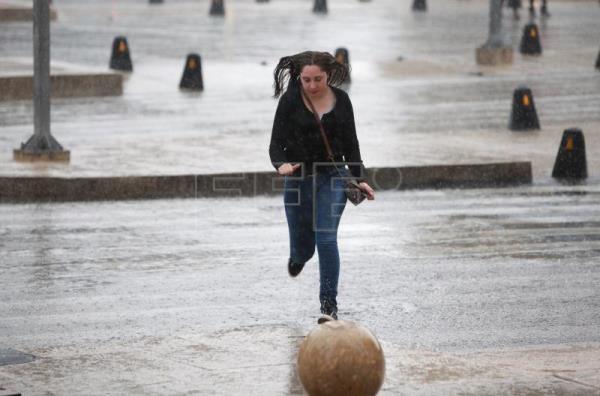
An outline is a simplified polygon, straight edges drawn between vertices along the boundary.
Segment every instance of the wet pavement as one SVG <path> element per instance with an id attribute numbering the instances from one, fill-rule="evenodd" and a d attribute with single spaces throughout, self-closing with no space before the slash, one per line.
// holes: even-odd
<path id="1" fill-rule="evenodd" d="M 0 61 L 0 77 L 9 76 L 23 76 L 32 75 L 33 63 L 33 58 L 2 58 Z M 51 74 L 78 74 L 94 72 L 104 72 L 107 71 L 103 68 L 84 67 L 78 64 L 70 64 L 63 62 L 52 61 Z M 21 101 L 11 101 L 14 102 L 23 102 Z"/>
<path id="2" fill-rule="evenodd" d="M 582 128 L 586 138 L 590 170 L 600 166 L 600 78 L 593 66 L 598 52 L 600 8 L 596 2 L 552 1 L 550 19 L 538 20 L 544 52 L 541 57 L 525 57 L 516 52 L 514 66 L 494 68 L 476 66 L 475 49 L 487 39 L 487 1 L 430 1 L 428 13 L 412 13 L 409 5 L 386 0 L 368 2 L 330 1 L 328 16 L 313 16 L 310 1 L 227 1 L 225 18 L 208 17 L 208 1 L 167 1 L 155 7 L 144 1 L 102 1 L 56 0 L 58 19 L 52 25 L 52 59 L 89 68 L 107 67 L 113 38 L 118 35 L 128 36 L 135 71 L 126 79 L 122 98 L 54 99 L 52 110 L 52 132 L 71 153 L 71 166 L 22 165 L 12 161 L 12 150 L 32 134 L 32 105 L 25 101 L 0 103 L 0 175 L 77 177 L 82 176 L 167 175 L 270 170 L 267 149 L 276 101 L 271 99 L 272 71 L 279 57 L 309 48 L 332 51 L 341 45 L 349 48 L 353 70 L 350 94 L 354 104 L 359 138 L 366 166 L 399 166 L 516 161 L 532 161 L 535 180 L 547 183 L 563 130 L 575 126 Z M 512 132 L 507 129 L 513 90 L 523 83 L 532 88 L 542 128 L 534 132 Z M 0 55 L 14 59 L 31 56 L 31 24 L 11 23 L 0 31 Z M 200 94 L 181 92 L 177 88 L 187 53 L 199 52 L 203 59 L 205 91 Z M 508 35 L 517 49 L 526 14 L 516 23 L 507 12 L 503 21 Z"/>
<path id="3" fill-rule="evenodd" d="M 402 166 L 532 160 L 534 186 L 498 189 L 384 192 L 359 208 L 348 207 L 340 231 L 342 274 L 340 289 L 341 316 L 370 327 L 381 340 L 387 357 L 387 375 L 381 395 L 600 394 L 600 268 L 597 263 L 600 255 L 600 74 L 592 68 L 598 52 L 600 8 L 595 1 L 551 1 L 552 18 L 540 22 L 544 55 L 532 58 L 516 55 L 511 67 L 487 68 L 474 65 L 475 49 L 487 39 L 487 1 L 430 1 L 427 14 L 412 14 L 410 5 L 389 0 L 367 2 L 329 1 L 329 16 L 312 16 L 310 1 L 227 1 L 225 18 L 208 18 L 208 1 L 167 0 L 158 7 L 143 1 L 53 0 L 59 17 L 52 25 L 52 59 L 91 68 L 106 67 L 113 37 L 127 35 L 136 71 L 125 80 L 123 97 L 52 100 L 52 132 L 72 154 L 71 166 L 24 165 L 12 162 L 12 150 L 32 133 L 32 105 L 26 101 L 0 102 L 0 176 L 93 176 L 187 174 L 271 170 L 266 151 L 276 102 L 271 97 L 271 73 L 278 57 L 310 48 L 333 51 L 338 46 L 348 46 L 353 69 L 350 91 L 366 166 Z M 298 279 L 289 279 L 285 266 L 288 250 L 287 230 L 280 197 L 19 205 L 0 205 L 0 350 L 17 357 L 35 355 L 33 363 L 0 365 L 0 387 L 28 395 L 67 394 L 167 394 L 268 395 L 303 394 L 293 367 L 298 344 L 314 325 L 318 309 L 317 261 L 313 259 Z M 550 174 L 563 128 L 579 125 L 585 133 L 590 178 L 584 185 L 566 186 L 552 180 Z M 517 134 L 507 129 L 513 89 L 522 83 L 532 87 L 542 130 Z M 11 22 L 0 29 L 0 57 L 19 60 L 31 55 L 31 25 Z M 188 51 L 202 54 L 206 90 L 198 95 L 176 89 Z M 515 23 L 507 14 L 504 21 L 516 49 L 526 17 Z"/>
<path id="4" fill-rule="evenodd" d="M 290 279 L 286 272 L 287 234 L 281 197 L 169 200 L 66 204 L 0 205 L 0 238 L 2 285 L 0 292 L 0 329 L 3 347 L 37 356 L 33 363 L 0 367 L 0 385 L 26 394 L 172 394 L 267 395 L 302 394 L 293 366 L 298 344 L 316 322 L 318 311 L 318 265 L 315 257 L 297 279 Z M 339 233 L 342 265 L 339 301 L 341 316 L 371 328 L 383 344 L 387 359 L 387 376 L 381 395 L 414 394 L 596 394 L 600 389 L 600 266 L 600 188 L 591 186 L 531 187 L 499 189 L 385 192 L 359 208 L 347 207 Z"/>

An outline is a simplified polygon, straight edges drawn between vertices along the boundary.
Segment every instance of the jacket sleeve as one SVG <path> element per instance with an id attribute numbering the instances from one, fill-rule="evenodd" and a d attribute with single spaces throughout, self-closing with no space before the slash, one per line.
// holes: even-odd
<path id="1" fill-rule="evenodd" d="M 285 151 L 286 149 L 287 129 L 289 125 L 288 121 L 289 117 L 289 106 L 285 93 L 279 101 L 274 120 L 269 148 L 270 161 L 276 170 L 284 163 L 288 161 L 287 160 Z"/>
<path id="2" fill-rule="evenodd" d="M 348 167 L 352 175 L 356 178 L 358 182 L 366 181 L 366 171 L 364 167 L 360 152 L 359 144 L 356 133 L 355 123 L 352 105 L 349 98 L 346 96 L 347 105 L 346 106 L 345 124 L 344 154 L 345 160 L 348 164 Z"/>

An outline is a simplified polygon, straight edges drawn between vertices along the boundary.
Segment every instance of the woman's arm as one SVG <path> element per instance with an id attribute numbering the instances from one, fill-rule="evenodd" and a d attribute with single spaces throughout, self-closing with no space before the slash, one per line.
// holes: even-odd
<path id="1" fill-rule="evenodd" d="M 361 157 L 358 139 L 357 139 L 353 109 L 350 100 L 346 94 L 346 102 L 344 118 L 344 131 L 345 135 L 344 142 L 344 155 L 345 159 L 349 164 L 349 170 L 359 183 L 365 181 L 366 175 L 365 169 Z"/>
<path id="2" fill-rule="evenodd" d="M 347 163 L 350 163 L 349 170 L 356 179 L 359 184 L 359 186 L 367 195 L 367 200 L 374 200 L 375 198 L 374 191 L 366 181 L 366 172 L 361 157 L 358 139 L 357 138 L 353 110 L 352 105 L 349 98 L 346 94 L 347 106 L 345 118 L 346 125 L 344 126 L 345 136 L 344 142 L 345 146 L 345 151 L 344 155 Z"/>
<path id="3" fill-rule="evenodd" d="M 289 128 L 289 105 L 285 94 L 279 101 L 275 115 L 269 149 L 269 153 L 272 164 L 276 170 L 283 164 L 287 162 L 287 159 L 285 151 L 286 147 L 287 132 L 287 128 Z"/>

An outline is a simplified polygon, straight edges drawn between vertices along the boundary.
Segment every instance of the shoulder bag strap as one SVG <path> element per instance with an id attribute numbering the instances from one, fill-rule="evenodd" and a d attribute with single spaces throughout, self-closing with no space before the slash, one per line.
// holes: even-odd
<path id="1" fill-rule="evenodd" d="M 309 105 L 311 109 L 315 119 L 319 127 L 323 141 L 326 147 L 327 152 L 329 159 L 336 170 L 338 174 L 341 178 L 345 178 L 341 174 L 335 162 L 333 153 L 330 146 L 329 141 L 325 133 L 323 126 L 315 109 L 309 97 L 305 93 L 302 87 L 300 87 L 301 95 L 305 98 Z M 349 180 L 346 177 L 346 185 L 351 184 L 355 187 L 360 190 L 358 183 L 353 178 Z"/>
<path id="2" fill-rule="evenodd" d="M 334 156 L 328 139 L 326 135 L 322 124 L 312 102 L 309 97 L 305 94 L 304 89 L 300 86 L 301 95 L 308 103 L 314 116 L 315 120 L 319 127 L 321 135 L 327 151 L 328 157 L 330 161 L 334 162 Z"/>

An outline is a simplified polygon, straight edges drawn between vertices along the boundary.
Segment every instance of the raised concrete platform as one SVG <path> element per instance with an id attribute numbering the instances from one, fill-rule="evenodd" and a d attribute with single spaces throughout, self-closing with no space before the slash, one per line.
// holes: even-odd
<path id="1" fill-rule="evenodd" d="M 511 47 L 499 48 L 494 48 L 480 47 L 476 49 L 476 61 L 478 65 L 482 65 L 491 66 L 513 64 L 513 50 Z"/>
<path id="2" fill-rule="evenodd" d="M 32 7 L 28 7 L 19 5 L 5 4 L 0 4 L 0 22 L 20 22 L 31 21 L 33 20 L 32 11 Z M 51 20 L 57 20 L 57 14 L 55 10 L 51 9 L 50 12 L 50 16 Z"/>
<path id="3" fill-rule="evenodd" d="M 0 202 L 92 201 L 111 200 L 218 197 L 236 197 L 277 194 L 282 191 L 283 178 L 274 172 L 250 172 L 246 173 L 229 173 L 201 175 L 107 177 L 67 178 L 43 177 L 0 177 Z M 513 185 L 530 184 L 532 180 L 531 162 L 513 162 L 490 164 L 371 168 L 367 170 L 367 176 L 371 185 L 377 190 L 400 190 L 424 188 L 496 187 Z"/>
<path id="4" fill-rule="evenodd" d="M 112 73 L 104 74 L 78 74 L 51 75 L 51 85 L 52 97 L 78 97 L 101 96 L 117 96 L 122 94 L 122 76 Z M 32 99 L 33 94 L 33 76 L 9 76 L 7 77 L 0 77 L 0 101 Z"/>
<path id="5" fill-rule="evenodd" d="M 20 162 L 24 162 L 28 163 L 35 162 L 55 162 L 68 163 L 70 160 L 70 151 L 56 151 L 48 152 L 34 153 L 19 149 L 15 149 L 13 152 L 13 157 L 15 161 Z"/>
<path id="6" fill-rule="evenodd" d="M 123 94 L 123 76 L 118 73 L 106 71 L 65 63 L 57 63 L 53 62 L 51 66 L 51 97 L 79 97 L 102 96 L 117 96 Z M 19 59 L 6 59 L 0 60 L 0 101 L 21 100 L 31 99 L 33 95 L 33 67 L 31 59 L 17 58 Z"/>

